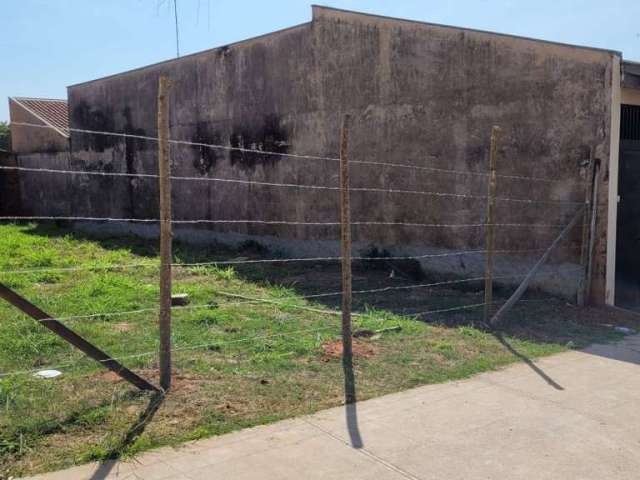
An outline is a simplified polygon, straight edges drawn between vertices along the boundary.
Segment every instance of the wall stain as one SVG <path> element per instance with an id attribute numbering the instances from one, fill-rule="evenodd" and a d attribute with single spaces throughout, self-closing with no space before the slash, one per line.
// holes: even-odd
<path id="1" fill-rule="evenodd" d="M 258 165 L 272 166 L 278 162 L 282 157 L 276 154 L 284 153 L 288 153 L 289 149 L 288 139 L 286 130 L 282 127 L 280 117 L 274 114 L 264 116 L 262 127 L 258 128 L 248 128 L 246 127 L 234 128 L 230 138 L 231 147 L 263 151 L 268 152 L 275 152 L 275 155 L 265 154 L 235 150 L 231 150 L 231 164 L 239 167 L 245 170 L 253 170 Z"/>
<path id="2" fill-rule="evenodd" d="M 194 148 L 196 154 L 193 163 L 194 168 L 202 175 L 209 173 L 216 165 L 218 160 L 222 154 L 219 150 L 209 147 L 199 146 Z M 221 135 L 217 132 L 209 133 L 207 122 L 197 122 L 195 125 L 195 134 L 190 141 L 196 143 L 221 145 L 223 143 Z"/>
<path id="3" fill-rule="evenodd" d="M 126 173 L 133 174 L 138 173 L 135 165 L 136 155 L 137 151 L 149 148 L 150 141 L 128 137 L 124 137 Z M 130 106 L 125 106 L 122 111 L 122 115 L 125 120 L 124 129 L 124 133 L 131 135 L 147 136 L 145 130 L 140 128 L 135 128 L 133 125 L 131 110 Z M 132 179 L 128 183 L 129 209 L 131 216 L 136 217 L 136 209 L 135 192 L 137 182 Z"/>
<path id="4" fill-rule="evenodd" d="M 85 101 L 80 101 L 73 109 L 71 114 L 72 125 L 77 128 L 88 130 L 93 130 L 103 132 L 111 132 L 115 131 L 115 124 L 112 112 L 108 111 L 104 112 L 98 109 L 93 108 Z M 96 152 L 104 152 L 106 149 L 114 147 L 119 141 L 119 137 L 106 135 L 83 133 L 73 134 L 73 150 L 88 150 Z"/>

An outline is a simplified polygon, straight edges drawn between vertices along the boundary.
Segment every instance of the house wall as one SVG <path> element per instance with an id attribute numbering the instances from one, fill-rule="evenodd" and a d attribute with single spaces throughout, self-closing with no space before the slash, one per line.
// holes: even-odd
<path id="1" fill-rule="evenodd" d="M 342 114 L 353 114 L 349 157 L 354 161 L 372 161 L 478 172 L 486 172 L 491 125 L 502 127 L 498 164 L 498 174 L 543 177 L 554 182 L 499 178 L 497 196 L 528 200 L 585 200 L 585 169 L 580 166 L 593 150 L 607 172 L 610 148 L 613 53 L 449 27 L 357 14 L 314 6 L 313 22 L 284 31 L 69 88 L 71 127 L 156 136 L 156 87 L 159 75 L 172 77 L 170 138 L 283 152 L 337 157 Z M 174 219 L 286 220 L 296 222 L 338 222 L 338 192 L 222 183 L 174 181 Z M 331 161 L 259 155 L 235 151 L 172 145 L 172 164 L 175 175 L 338 186 L 338 163 Z M 450 224 L 475 224 L 484 222 L 486 207 L 483 199 L 352 192 L 352 221 L 369 221 Z M 144 218 L 157 218 L 157 188 L 154 179 L 86 177 L 65 187 L 75 215 Z M 70 168 L 135 173 L 156 173 L 156 146 L 154 142 L 73 133 Z M 417 190 L 481 196 L 486 194 L 486 176 L 352 164 L 352 187 Z M 397 251 L 483 249 L 483 228 L 355 227 L 353 234 L 358 246 L 373 244 Z M 287 243 L 334 242 L 339 238 L 338 228 L 329 226 L 233 224 L 210 228 L 219 234 L 286 239 Z M 497 223 L 536 224 L 567 224 L 577 205 L 498 202 Z M 535 249 L 548 247 L 560 228 L 530 227 L 498 227 L 497 249 Z M 604 299 L 606 235 L 599 236 L 594 299 Z M 443 266 L 462 275 L 482 270 L 482 257 L 457 257 Z M 522 271 L 532 263 L 532 255 L 504 258 L 505 271 Z M 553 261 L 565 266 L 578 263 L 579 249 L 565 248 Z M 604 174 L 601 202 L 606 207 L 608 176 Z M 567 245 L 579 243 L 582 229 L 577 228 Z M 606 214 L 602 214 L 598 229 L 606 232 Z"/>
<path id="2" fill-rule="evenodd" d="M 23 123 L 39 125 L 45 125 L 45 123 L 18 103 L 12 99 L 9 99 L 9 106 L 11 126 L 12 152 L 19 154 L 42 153 L 48 153 L 64 151 L 68 151 L 69 147 L 68 139 L 53 129 L 49 128 L 42 128 L 19 125 L 16 123 Z"/>
<path id="3" fill-rule="evenodd" d="M 21 197 L 20 190 L 20 179 L 17 171 L 5 170 L 0 170 L 0 215 L 5 216 L 20 215 L 22 212 L 20 201 Z M 9 167 L 15 167 L 17 163 L 15 155 L 4 151 L 0 151 L 0 166 Z"/>

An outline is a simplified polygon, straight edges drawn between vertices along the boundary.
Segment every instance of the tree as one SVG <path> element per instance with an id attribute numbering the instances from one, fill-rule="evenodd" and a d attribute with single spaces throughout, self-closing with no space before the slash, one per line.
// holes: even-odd
<path id="1" fill-rule="evenodd" d="M 8 122 L 0 121 L 0 149 L 5 150 L 10 150 L 10 144 L 11 146 L 10 137 L 10 128 Z"/>

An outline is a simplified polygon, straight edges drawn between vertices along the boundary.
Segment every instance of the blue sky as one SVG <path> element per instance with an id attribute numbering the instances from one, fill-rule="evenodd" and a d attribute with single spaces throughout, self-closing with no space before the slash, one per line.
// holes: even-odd
<path id="1" fill-rule="evenodd" d="M 191 53 L 309 21 L 312 3 L 403 18 L 468 27 L 622 51 L 626 59 L 640 60 L 640 0 L 330 0 L 311 2 L 304 0 L 177 0 L 182 54 Z M 0 19 L 0 48 L 2 52 L 2 65 L 0 72 L 0 120 L 8 120 L 7 96 L 26 96 L 64 98 L 69 85 L 171 58 L 176 55 L 173 0 L 2 0 Z"/>

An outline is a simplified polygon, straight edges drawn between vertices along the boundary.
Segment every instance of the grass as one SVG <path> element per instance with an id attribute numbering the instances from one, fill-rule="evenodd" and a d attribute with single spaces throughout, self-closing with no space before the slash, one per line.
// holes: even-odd
<path id="1" fill-rule="evenodd" d="M 6 303 L 0 301 L 0 372 L 26 372 L 0 377 L 0 478 L 58 469 L 85 462 L 130 455 L 158 446 L 175 444 L 316 411 L 341 404 L 343 379 L 339 358 L 328 354 L 327 346 L 335 344 L 340 334 L 340 317 L 297 307 L 326 309 L 336 305 L 332 298 L 323 305 L 306 302 L 300 295 L 328 287 L 328 291 L 339 289 L 339 272 L 335 265 L 291 266 L 259 264 L 240 268 L 207 266 L 186 267 L 174 270 L 174 292 L 189 293 L 192 305 L 208 304 L 208 308 L 174 309 L 175 386 L 142 433 L 132 430 L 149 407 L 150 397 L 125 384 Z M 477 291 L 407 292 L 393 296 L 394 303 L 380 295 L 359 297 L 356 306 L 363 314 L 354 319 L 354 329 L 377 330 L 399 325 L 400 330 L 357 339 L 355 367 L 358 399 L 365 399 L 421 385 L 460 379 L 518 361 L 520 356 L 534 358 L 585 345 L 593 341 L 615 339 L 609 328 L 579 321 L 586 312 L 555 302 L 521 304 L 512 312 L 512 325 L 504 337 L 518 355 L 508 349 L 491 333 L 472 326 L 480 312 L 465 312 L 434 318 L 435 323 L 426 323 L 392 313 L 408 303 L 426 310 L 477 300 Z M 130 239 L 91 239 L 54 226 L 0 225 L 0 271 L 25 270 L 29 272 L 0 274 L 0 280 L 54 316 L 63 317 L 156 308 L 158 295 L 156 243 Z M 157 316 L 154 310 L 114 317 L 100 316 L 65 320 L 70 327 L 150 380 L 157 381 Z M 239 252 L 221 247 L 200 248 L 177 245 L 174 256 L 180 263 L 268 255 L 255 245 L 245 245 Z M 387 281 L 388 271 L 357 268 L 358 285 L 380 285 Z M 52 381 L 35 378 L 30 371 L 54 366 L 64 373 Z M 222 292 L 269 299 L 281 304 L 243 303 Z M 90 270 L 36 271 L 41 268 L 66 268 L 80 265 Z M 118 269 L 118 264 L 141 264 L 134 269 Z"/>

